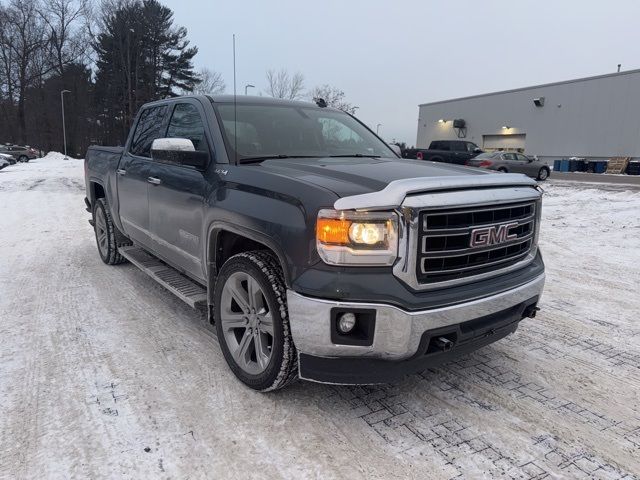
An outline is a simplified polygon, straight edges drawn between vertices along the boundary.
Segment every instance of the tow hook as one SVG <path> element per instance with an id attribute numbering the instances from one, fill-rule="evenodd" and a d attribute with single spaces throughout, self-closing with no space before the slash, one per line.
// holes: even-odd
<path id="1" fill-rule="evenodd" d="M 434 342 L 435 346 L 442 350 L 443 351 L 447 351 L 451 350 L 453 346 L 453 342 L 444 337 L 437 337 Z"/>
<path id="2" fill-rule="evenodd" d="M 537 313 L 540 309 L 540 308 L 535 305 L 531 305 L 526 308 L 523 313 L 523 318 L 526 317 L 531 318 L 535 318 Z"/>

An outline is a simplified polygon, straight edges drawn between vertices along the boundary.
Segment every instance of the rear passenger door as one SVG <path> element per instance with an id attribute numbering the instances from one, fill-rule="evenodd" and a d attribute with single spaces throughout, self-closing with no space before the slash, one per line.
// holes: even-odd
<path id="1" fill-rule="evenodd" d="M 154 181 L 149 186 L 149 220 L 154 252 L 166 261 L 196 279 L 204 280 L 205 276 L 203 268 L 202 253 L 202 232 L 204 208 L 204 198 L 206 186 L 205 171 L 191 166 L 168 162 L 154 161 L 150 165 L 149 177 Z M 191 140 L 196 150 L 210 152 L 210 158 L 213 158 L 204 123 L 204 112 L 200 103 L 194 99 L 186 99 L 173 106 L 165 137 L 170 138 L 185 138 Z"/>
<path id="2" fill-rule="evenodd" d="M 518 164 L 516 160 L 516 155 L 513 153 L 507 152 L 502 154 L 502 157 L 505 165 L 509 172 L 522 173 L 520 170 L 521 165 Z"/>
<path id="3" fill-rule="evenodd" d="M 136 242 L 151 249 L 152 244 L 149 234 L 148 181 L 151 158 L 151 145 L 153 140 L 163 135 L 166 128 L 168 105 L 148 106 L 140 112 L 134 132 L 117 168 L 117 186 L 119 210 L 119 215 L 125 233 Z"/>

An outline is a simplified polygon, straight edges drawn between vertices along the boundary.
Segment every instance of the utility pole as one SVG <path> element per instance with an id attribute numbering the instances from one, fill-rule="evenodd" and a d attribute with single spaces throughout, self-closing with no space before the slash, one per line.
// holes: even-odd
<path id="1" fill-rule="evenodd" d="M 60 94 L 61 98 L 62 119 L 63 133 L 63 138 L 64 156 L 64 160 L 68 160 L 67 152 L 66 131 L 65 119 L 64 102 L 64 94 L 66 93 L 70 93 L 70 91 L 68 90 L 61 90 Z"/>
<path id="2" fill-rule="evenodd" d="M 246 97 L 247 93 L 248 88 L 255 88 L 255 86 L 251 84 L 247 84 L 248 85 L 245 85 L 245 95 Z"/>

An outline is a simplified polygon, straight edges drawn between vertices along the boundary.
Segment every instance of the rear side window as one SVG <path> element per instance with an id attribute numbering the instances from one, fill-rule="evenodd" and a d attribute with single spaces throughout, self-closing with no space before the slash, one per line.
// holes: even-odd
<path id="1" fill-rule="evenodd" d="M 431 145 L 430 149 L 437 150 L 449 151 L 450 150 L 448 142 L 440 141 L 433 141 Z"/>
<path id="2" fill-rule="evenodd" d="M 207 144 L 205 136 L 204 124 L 196 106 L 192 104 L 182 103 L 176 105 L 170 121 L 166 136 L 169 138 L 185 138 L 191 140 L 194 146 L 197 151 L 207 151 Z"/>
<path id="3" fill-rule="evenodd" d="M 130 149 L 130 153 L 137 156 L 150 157 L 151 145 L 154 139 L 162 137 L 164 130 L 164 119 L 167 113 L 168 108 L 167 104 L 155 107 L 151 107 L 142 111 L 133 137 Z"/>

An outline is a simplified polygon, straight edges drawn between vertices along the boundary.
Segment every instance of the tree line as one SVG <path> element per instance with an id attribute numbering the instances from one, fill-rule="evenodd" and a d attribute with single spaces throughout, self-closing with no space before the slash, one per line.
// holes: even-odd
<path id="1" fill-rule="evenodd" d="M 82 156 L 89 144 L 123 145 L 138 108 L 149 101 L 190 93 L 223 93 L 227 86 L 219 73 L 209 69 L 194 70 L 193 60 L 199 50 L 188 41 L 186 28 L 175 24 L 172 11 L 156 0 L 104 0 L 99 3 L 89 0 L 0 0 L 0 142 L 35 146 L 45 151 L 63 150 L 61 108 L 63 94 L 66 118 L 67 144 L 69 155 Z M 352 113 L 358 108 L 346 102 L 344 92 L 327 84 L 306 91 L 302 74 L 291 74 L 284 70 L 266 72 L 265 94 L 279 98 L 302 99 L 324 98 L 328 104 Z"/>

